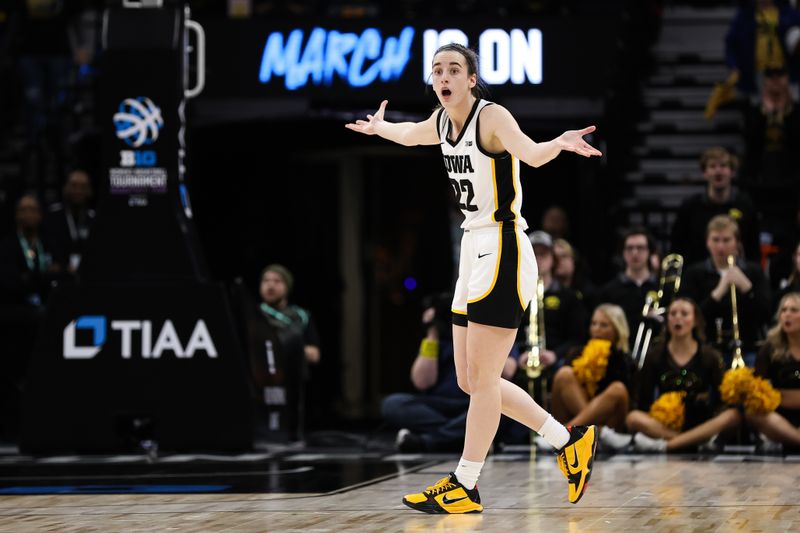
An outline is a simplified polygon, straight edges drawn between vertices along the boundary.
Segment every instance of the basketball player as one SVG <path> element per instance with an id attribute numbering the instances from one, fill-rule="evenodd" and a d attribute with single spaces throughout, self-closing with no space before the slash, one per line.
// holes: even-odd
<path id="1" fill-rule="evenodd" d="M 383 119 L 387 101 L 383 101 L 376 113 L 345 127 L 369 135 L 377 135 L 405 146 L 440 144 L 452 186 L 465 217 L 458 278 L 452 305 L 454 355 L 458 384 L 470 397 L 463 454 L 455 471 L 420 493 L 405 496 L 403 502 L 411 508 L 428 513 L 474 513 L 483 511 L 476 483 L 499 424 L 501 412 L 535 430 L 558 451 L 557 462 L 569 482 L 569 501 L 575 504 L 583 495 L 591 472 L 596 442 L 595 426 L 565 428 L 536 403 L 524 390 L 499 377 L 523 316 L 535 292 L 537 269 L 533 249 L 525 233 L 527 225 L 520 213 L 522 199 L 519 175 L 519 160 L 537 168 L 556 157 L 564 149 L 588 157 L 602 155 L 581 138 L 596 128 L 565 132 L 554 140 L 537 144 L 525 135 L 507 109 L 482 99 L 486 86 L 478 77 L 478 58 L 476 52 L 455 43 L 439 47 L 433 59 L 432 84 L 440 104 L 427 120 L 417 123 L 391 123 Z"/>

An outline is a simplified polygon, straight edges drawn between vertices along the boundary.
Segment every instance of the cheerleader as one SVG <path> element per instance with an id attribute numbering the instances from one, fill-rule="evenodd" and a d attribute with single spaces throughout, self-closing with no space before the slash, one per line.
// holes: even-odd
<path id="1" fill-rule="evenodd" d="M 637 408 L 628 414 L 626 421 L 629 429 L 634 434 L 633 443 L 636 451 L 662 452 L 686 449 L 706 442 L 724 430 L 737 427 L 741 421 L 739 410 L 724 407 L 720 398 L 719 388 L 724 372 L 723 360 L 718 352 L 705 344 L 703 318 L 697 305 L 689 298 L 679 297 L 672 302 L 668 309 L 665 342 L 654 346 L 648 351 L 644 365 L 638 377 Z"/>
<path id="2" fill-rule="evenodd" d="M 554 378 L 552 393 L 552 413 L 557 420 L 569 425 L 579 425 L 594 424 L 624 430 L 626 416 L 629 409 L 629 388 L 631 383 L 632 365 L 628 351 L 629 329 L 623 308 L 613 304 L 602 304 L 594 311 L 590 326 L 590 339 L 586 345 L 570 352 L 567 357 L 569 363 L 558 370 Z"/>
<path id="3" fill-rule="evenodd" d="M 755 368 L 755 375 L 770 381 L 773 387 L 779 391 L 781 397 L 780 404 L 776 411 L 764 414 L 752 413 L 746 414 L 748 423 L 771 441 L 794 447 L 800 447 L 800 292 L 790 292 L 783 296 L 779 304 L 777 316 L 777 324 L 768 332 L 767 341 L 758 353 Z"/>

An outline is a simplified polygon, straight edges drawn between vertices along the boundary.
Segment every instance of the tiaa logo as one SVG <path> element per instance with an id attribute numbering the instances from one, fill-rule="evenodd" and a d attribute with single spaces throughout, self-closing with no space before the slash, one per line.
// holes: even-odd
<path id="1" fill-rule="evenodd" d="M 158 139 L 159 131 L 164 126 L 164 121 L 161 115 L 161 111 L 149 98 L 140 96 L 136 98 L 127 98 L 120 103 L 118 110 L 113 117 L 117 137 L 130 146 L 137 148 L 143 145 L 150 145 Z"/>
<path id="2" fill-rule="evenodd" d="M 63 332 L 63 358 L 69 360 L 79 360 L 92 359 L 105 348 L 120 355 L 124 360 L 139 356 L 143 359 L 159 359 L 164 353 L 171 352 L 179 359 L 191 358 L 198 352 L 204 352 L 210 358 L 217 358 L 218 353 L 205 321 L 201 319 L 196 320 L 194 327 L 186 342 L 182 342 L 181 338 L 186 339 L 185 330 L 181 336 L 171 319 L 164 320 L 162 325 L 149 320 L 109 320 L 104 315 L 84 315 L 68 323 Z M 83 330 L 79 340 L 77 332 Z M 92 341 L 87 342 L 90 336 Z"/>

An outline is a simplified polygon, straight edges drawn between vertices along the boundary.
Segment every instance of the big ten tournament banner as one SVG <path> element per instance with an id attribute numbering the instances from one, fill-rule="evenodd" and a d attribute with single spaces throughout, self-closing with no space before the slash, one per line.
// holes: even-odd
<path id="1" fill-rule="evenodd" d="M 35 350 L 24 398 L 20 446 L 25 452 L 36 453 L 136 451 L 144 440 L 154 442 L 164 451 L 208 450 L 229 451 L 249 449 L 252 445 L 252 407 L 247 362 L 238 343 L 227 300 L 215 285 L 199 285 L 134 287 L 113 286 L 63 287 L 54 292 L 45 319 Z"/>
<path id="2" fill-rule="evenodd" d="M 202 278 L 205 271 L 197 246 L 185 171 L 185 97 L 187 49 L 184 13 L 181 9 L 117 9 L 108 9 L 103 18 L 103 52 L 99 66 L 99 117 L 102 134 L 102 172 L 98 213 L 82 268 L 82 279 L 89 281 L 188 279 Z"/>
<path id="3" fill-rule="evenodd" d="M 433 54 L 440 45 L 455 42 L 471 47 L 480 54 L 480 75 L 489 84 L 493 97 L 601 97 L 610 84 L 619 36 L 620 19 L 586 18 L 525 18 L 461 21 L 454 19 L 443 26 L 441 19 L 408 23 L 379 20 L 296 22 L 279 22 L 272 20 L 204 20 L 208 40 L 207 85 L 202 99 L 293 97 L 303 98 L 320 105 L 375 105 L 384 97 L 396 103 L 433 103 L 434 95 L 425 88 L 429 84 Z"/>

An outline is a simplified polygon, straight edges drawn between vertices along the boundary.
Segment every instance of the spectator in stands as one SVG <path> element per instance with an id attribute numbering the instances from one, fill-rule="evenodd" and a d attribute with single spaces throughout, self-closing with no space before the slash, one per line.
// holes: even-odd
<path id="1" fill-rule="evenodd" d="M 311 388 L 313 372 L 312 368 L 320 362 L 320 342 L 315 323 L 309 311 L 288 302 L 294 283 L 293 274 L 285 267 L 278 264 L 270 264 L 262 270 L 259 288 L 260 302 L 254 305 L 249 296 L 240 291 L 241 286 L 235 286 L 234 293 L 239 292 L 239 299 L 242 304 L 242 319 L 245 324 L 244 334 L 247 340 L 255 403 L 256 430 L 260 438 L 279 441 L 302 440 L 306 421 L 306 405 L 313 409 L 319 406 L 319 401 L 315 401 L 316 390 Z"/>
<path id="2" fill-rule="evenodd" d="M 622 253 L 625 269 L 615 278 L 602 287 L 599 293 L 600 301 L 618 305 L 624 310 L 627 322 L 635 332 L 642 318 L 642 313 L 647 295 L 658 290 L 658 281 L 655 276 L 650 270 L 650 256 L 653 250 L 653 240 L 647 229 L 634 227 L 624 232 L 622 239 Z M 634 339 L 629 339 L 632 344 Z"/>
<path id="3" fill-rule="evenodd" d="M 5 304 L 29 306 L 39 308 L 44 302 L 49 291 L 51 281 L 57 269 L 52 263 L 52 259 L 43 242 L 41 235 L 42 210 L 38 198 L 33 194 L 25 194 L 18 201 L 15 209 L 16 233 L 4 239 L 0 245 L 0 302 Z"/>
<path id="4" fill-rule="evenodd" d="M 546 209 L 542 216 L 542 221 L 541 226 L 543 231 L 547 233 L 554 239 L 565 239 L 569 236 L 570 230 L 570 226 L 569 217 L 566 211 L 560 206 L 555 205 Z"/>
<path id="5" fill-rule="evenodd" d="M 262 301 L 260 308 L 264 316 L 271 325 L 278 330 L 289 329 L 295 330 L 303 337 L 305 358 L 308 363 L 317 364 L 320 360 L 320 339 L 314 322 L 309 312 L 301 307 L 289 303 L 289 295 L 293 287 L 294 281 L 293 275 L 285 266 L 278 264 L 271 264 L 264 268 L 261 275 L 260 290 Z"/>
<path id="6" fill-rule="evenodd" d="M 770 69 L 765 72 L 764 83 L 760 100 L 757 104 L 746 108 L 744 133 L 746 142 L 746 155 L 741 173 L 742 180 L 749 186 L 756 185 L 786 185 L 788 181 L 797 179 L 800 175 L 800 155 L 795 148 L 800 145 L 800 111 L 792 94 L 787 69 Z"/>
<path id="7" fill-rule="evenodd" d="M 567 425 L 592 424 L 608 426 L 620 430 L 624 430 L 629 401 L 629 391 L 633 368 L 628 352 L 629 328 L 622 308 L 612 304 L 601 304 L 593 313 L 590 328 L 590 339 L 586 345 L 572 350 L 568 356 L 568 363 L 556 372 L 552 392 L 552 413 L 556 419 Z"/>
<path id="8" fill-rule="evenodd" d="M 585 263 L 573 246 L 567 240 L 558 238 L 553 240 L 553 251 L 555 258 L 554 276 L 562 286 L 573 290 L 579 300 L 583 303 L 584 309 L 593 309 L 597 302 L 597 289 L 588 278 Z"/>
<path id="9" fill-rule="evenodd" d="M 781 279 L 780 284 L 780 289 L 776 295 L 775 304 L 773 307 L 776 311 L 780 310 L 779 304 L 785 295 L 796 292 L 800 292 L 800 243 L 797 243 L 792 254 L 792 262 L 793 268 L 789 275 L 785 278 Z"/>
<path id="10" fill-rule="evenodd" d="M 18 64 L 26 105 L 28 132 L 31 144 L 38 143 L 42 134 L 49 128 L 56 113 L 66 102 L 71 63 L 71 52 L 74 41 L 74 30 L 70 25 L 78 10 L 78 2 L 64 2 L 56 0 L 17 2 L 17 6 L 13 14 L 16 30 L 13 40 L 16 44 L 16 50 L 19 59 Z"/>
<path id="11" fill-rule="evenodd" d="M 703 444 L 724 430 L 737 427 L 741 422 L 741 416 L 736 408 L 726 408 L 721 400 L 719 389 L 725 368 L 720 354 L 705 343 L 703 317 L 696 303 L 687 298 L 678 297 L 668 307 L 666 335 L 664 342 L 652 346 L 648 352 L 642 369 L 636 377 L 637 389 L 635 404 L 636 408 L 627 415 L 627 425 L 633 434 L 634 450 L 646 452 L 662 452 L 682 450 Z M 668 407 L 662 395 L 671 392 L 685 393 L 683 400 L 677 400 Z M 683 417 L 673 405 L 683 404 Z M 665 408 L 651 409 L 655 403 Z"/>
<path id="12" fill-rule="evenodd" d="M 777 318 L 777 325 L 770 330 L 767 336 L 767 341 L 758 353 L 754 374 L 770 381 L 774 388 L 780 392 L 781 398 L 780 404 L 776 411 L 768 414 L 747 414 L 747 420 L 755 429 L 772 441 L 796 448 L 800 447 L 800 293 L 793 292 L 785 294 L 780 302 Z"/>
<path id="13" fill-rule="evenodd" d="M 679 294 L 698 302 L 707 321 L 705 337 L 711 339 L 729 362 L 731 357 L 732 327 L 732 316 L 731 287 L 735 287 L 737 303 L 740 338 L 748 366 L 754 366 L 756 344 L 769 318 L 770 304 L 770 292 L 764 273 L 757 264 L 745 261 L 739 253 L 739 227 L 732 218 L 725 215 L 718 215 L 708 223 L 706 231 L 708 258 L 690 266 L 684 270 Z M 736 263 L 729 267 L 728 259 L 732 255 Z"/>
<path id="14" fill-rule="evenodd" d="M 762 243 L 762 247 L 766 248 L 769 246 L 770 255 L 767 256 L 765 271 L 768 275 L 771 289 L 776 292 L 780 291 L 787 285 L 787 281 L 796 267 L 795 262 L 796 247 L 800 241 L 800 195 L 796 200 L 798 208 L 792 215 L 782 220 L 782 225 L 774 227 L 773 239 L 776 243 L 775 247 Z M 780 297 L 775 300 L 776 306 Z M 765 263 L 762 257 L 762 267 Z"/>
<path id="15" fill-rule="evenodd" d="M 745 5 L 739 8 L 728 30 L 725 40 L 725 53 L 727 65 L 735 79 L 739 90 L 746 95 L 754 96 L 758 94 L 765 70 L 788 68 L 800 53 L 800 15 L 794 7 L 771 0 L 749 0 Z"/>
<path id="16" fill-rule="evenodd" d="M 44 304 L 53 278 L 56 274 L 48 253 L 40 237 L 40 226 L 42 218 L 41 205 L 34 194 L 25 194 L 18 200 L 15 210 L 16 232 L 0 242 L 0 355 L 0 433 L 0 437 L 13 439 L 17 431 L 19 406 L 19 393 L 25 374 L 37 331 L 44 312 Z"/>
<path id="17" fill-rule="evenodd" d="M 747 189 L 752 197 L 761 216 L 761 241 L 762 265 L 794 244 L 794 235 L 786 229 L 794 229 L 785 222 L 792 219 L 797 212 L 800 187 L 800 153 L 797 149 L 800 144 L 800 111 L 791 93 L 787 70 L 766 70 L 760 103 L 745 108 L 745 124 L 746 156 L 742 170 L 742 187 Z"/>
<path id="18" fill-rule="evenodd" d="M 411 368 L 410 379 L 418 393 L 394 393 L 385 398 L 382 405 L 382 414 L 388 424 L 399 429 L 395 442 L 398 451 L 405 453 L 422 452 L 459 451 L 463 445 L 466 426 L 466 418 L 470 397 L 460 389 L 457 382 L 454 359 L 450 305 L 453 299 L 451 294 L 430 299 L 422 317 L 425 334 Z M 507 360 L 501 376 L 507 379 L 512 378 L 516 372 L 515 351 Z M 501 427 L 508 425 L 508 421 L 502 420 Z"/>
<path id="19" fill-rule="evenodd" d="M 732 181 L 737 165 L 737 158 L 723 147 L 713 147 L 704 151 L 700 159 L 700 167 L 707 182 L 706 192 L 688 197 L 679 208 L 672 230 L 672 252 L 682 254 L 687 265 L 703 259 L 707 255 L 703 234 L 697 228 L 705 228 L 713 216 L 725 214 L 737 221 L 741 235 L 741 241 L 747 258 L 755 262 L 760 258 L 758 219 L 757 212 L 750 198 L 742 193 L 734 191 Z"/>
<path id="20" fill-rule="evenodd" d="M 54 262 L 63 271 L 73 274 L 77 271 L 90 229 L 95 216 L 94 210 L 89 207 L 93 192 L 91 182 L 86 171 L 79 169 L 73 169 L 68 175 L 62 190 L 63 202 L 53 204 L 49 208 L 43 224 L 43 238 L 52 252 Z"/>
<path id="21" fill-rule="evenodd" d="M 529 237 L 534 248 L 539 274 L 544 287 L 543 304 L 546 349 L 539 355 L 544 368 L 552 366 L 559 367 L 569 348 L 583 342 L 587 321 L 585 308 L 573 290 L 563 286 L 553 275 L 555 259 L 553 251 L 553 241 L 550 235 L 542 231 L 534 231 Z M 520 349 L 519 365 L 524 371 L 528 358 L 528 349 Z M 529 323 L 529 316 L 523 323 Z"/>

